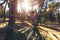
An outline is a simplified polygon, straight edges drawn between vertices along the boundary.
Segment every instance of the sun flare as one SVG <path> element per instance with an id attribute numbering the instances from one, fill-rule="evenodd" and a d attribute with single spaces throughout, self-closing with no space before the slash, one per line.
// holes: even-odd
<path id="1" fill-rule="evenodd" d="M 17 11 L 19 12 L 23 11 L 23 10 L 27 12 L 27 11 L 32 10 L 34 10 L 38 8 L 38 4 L 34 5 L 36 4 L 32 5 L 31 1 L 32 3 L 32 0 L 20 0 L 22 1 L 18 0 L 17 7 Z M 35 3 L 35 2 L 34 1 L 34 3 Z"/>

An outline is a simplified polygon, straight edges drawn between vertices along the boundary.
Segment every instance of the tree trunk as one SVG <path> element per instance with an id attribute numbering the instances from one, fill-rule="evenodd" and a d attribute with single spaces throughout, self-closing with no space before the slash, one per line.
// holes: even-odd
<path id="1" fill-rule="evenodd" d="M 16 12 L 16 5 L 17 7 L 16 3 L 17 5 L 17 0 L 12 0 L 14 1 L 9 1 L 9 10 L 10 8 L 9 13 L 9 21 L 8 26 L 6 30 L 6 36 L 5 40 L 15 40 L 14 35 L 13 29 L 14 27 L 15 19 L 14 15 Z"/>

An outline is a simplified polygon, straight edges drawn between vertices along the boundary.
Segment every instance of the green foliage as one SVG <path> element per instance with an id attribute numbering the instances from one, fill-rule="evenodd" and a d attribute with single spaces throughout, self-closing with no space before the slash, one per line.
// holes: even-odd
<path id="1" fill-rule="evenodd" d="M 49 9 L 51 7 L 55 7 L 56 6 L 54 2 L 53 2 L 48 5 Z"/>

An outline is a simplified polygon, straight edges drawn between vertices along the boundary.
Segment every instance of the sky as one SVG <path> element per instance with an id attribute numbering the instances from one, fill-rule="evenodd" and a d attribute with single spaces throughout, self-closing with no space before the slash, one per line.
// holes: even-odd
<path id="1" fill-rule="evenodd" d="M 6 11 L 9 10 L 8 6 L 7 4 Z M 1 4 L 3 1 L 0 1 Z M 6 2 L 5 4 L 2 5 L 5 6 Z"/>
<path id="2" fill-rule="evenodd" d="M 60 2 L 60 0 L 51 0 L 54 2 Z M 7 5 L 6 9 L 9 10 L 8 6 Z M 2 1 L 0 0 L 0 4 Z M 3 7 L 5 5 L 4 3 Z"/>
<path id="3" fill-rule="evenodd" d="M 60 0 L 54 0 L 54 2 L 60 2 Z"/>

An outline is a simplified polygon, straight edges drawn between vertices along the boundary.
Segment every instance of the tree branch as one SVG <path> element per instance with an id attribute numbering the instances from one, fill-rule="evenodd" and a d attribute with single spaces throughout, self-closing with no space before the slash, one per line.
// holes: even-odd
<path id="1" fill-rule="evenodd" d="M 0 4 L 0 7 L 2 5 L 7 1 L 9 0 L 4 0 L 4 2 Z"/>

